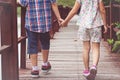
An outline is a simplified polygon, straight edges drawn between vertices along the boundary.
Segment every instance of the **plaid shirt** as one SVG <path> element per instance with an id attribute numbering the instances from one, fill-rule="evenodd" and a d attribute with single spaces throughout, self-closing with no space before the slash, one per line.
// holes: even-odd
<path id="1" fill-rule="evenodd" d="M 51 25 L 51 4 L 57 1 L 55 0 L 20 0 L 20 4 L 25 7 L 26 7 L 26 11 L 25 24 L 25 28 L 26 28 L 31 31 L 40 33 L 44 33 L 50 31 Z"/>

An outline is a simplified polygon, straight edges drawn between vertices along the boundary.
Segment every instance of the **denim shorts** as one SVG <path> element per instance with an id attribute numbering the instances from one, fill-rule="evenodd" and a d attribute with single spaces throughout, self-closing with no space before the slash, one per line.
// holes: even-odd
<path id="1" fill-rule="evenodd" d="M 32 32 L 26 29 L 28 40 L 28 47 L 27 48 L 28 54 L 36 54 L 40 51 L 38 51 L 39 49 L 38 48 L 38 44 L 39 42 L 37 41 L 40 41 L 40 44 L 39 44 L 42 50 L 49 50 L 50 46 L 50 36 L 49 32 L 44 33 L 40 33 Z"/>

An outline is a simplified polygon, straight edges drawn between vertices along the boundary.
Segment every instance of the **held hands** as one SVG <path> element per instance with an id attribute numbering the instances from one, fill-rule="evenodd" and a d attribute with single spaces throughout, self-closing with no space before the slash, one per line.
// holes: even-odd
<path id="1" fill-rule="evenodd" d="M 66 20 L 61 19 L 60 18 L 58 22 L 60 27 L 66 27 L 68 23 L 69 22 L 64 21 Z"/>
<path id="2" fill-rule="evenodd" d="M 64 20 L 61 18 L 59 19 L 58 20 L 59 26 L 61 26 L 61 24 Z"/>
<path id="3" fill-rule="evenodd" d="M 66 27 L 68 24 L 69 23 L 64 20 L 65 21 L 61 22 L 60 26 L 62 27 Z"/>

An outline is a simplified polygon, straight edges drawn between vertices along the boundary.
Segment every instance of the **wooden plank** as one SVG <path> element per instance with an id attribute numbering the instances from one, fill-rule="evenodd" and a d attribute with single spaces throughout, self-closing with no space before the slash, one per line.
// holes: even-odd
<path id="1" fill-rule="evenodd" d="M 113 4 L 113 8 L 114 7 L 120 8 L 120 5 L 116 4 Z"/>
<path id="2" fill-rule="evenodd" d="M 6 2 L 0 1 L 0 6 L 12 6 L 10 2 Z"/>
<path id="3" fill-rule="evenodd" d="M 18 38 L 18 43 L 22 42 L 22 41 L 26 40 L 27 36 L 22 36 Z"/>
<path id="4" fill-rule="evenodd" d="M 0 47 L 0 54 L 2 54 L 9 50 L 11 46 L 12 45 L 2 45 L 4 46 Z"/>

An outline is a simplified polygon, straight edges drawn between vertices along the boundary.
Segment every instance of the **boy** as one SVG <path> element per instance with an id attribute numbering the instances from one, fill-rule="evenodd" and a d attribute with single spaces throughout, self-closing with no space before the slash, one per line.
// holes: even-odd
<path id="1" fill-rule="evenodd" d="M 30 54 L 30 58 L 32 65 L 32 69 L 31 73 L 32 77 L 39 77 L 39 69 L 37 63 L 38 51 L 37 46 L 38 48 L 38 40 L 40 40 L 41 45 L 41 49 L 43 60 L 42 69 L 44 72 L 48 72 L 51 68 L 51 65 L 49 61 L 48 60 L 50 44 L 50 37 L 49 32 L 52 26 L 51 23 L 51 9 L 52 9 L 56 16 L 58 20 L 58 22 L 61 22 L 62 20 L 60 15 L 59 12 L 56 2 L 56 0 L 20 0 L 19 3 L 24 7 L 26 7 L 26 13 L 25 22 L 25 26 L 28 38 L 28 54 Z"/>

